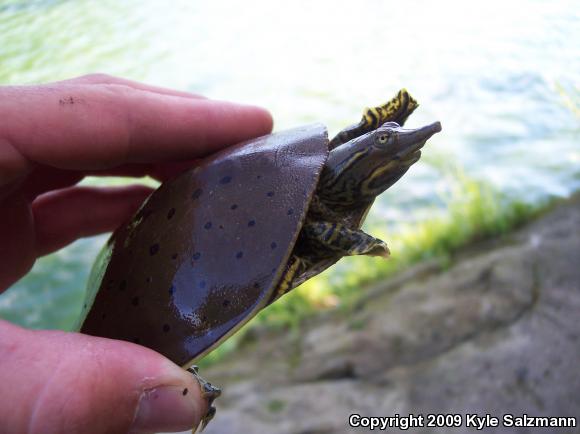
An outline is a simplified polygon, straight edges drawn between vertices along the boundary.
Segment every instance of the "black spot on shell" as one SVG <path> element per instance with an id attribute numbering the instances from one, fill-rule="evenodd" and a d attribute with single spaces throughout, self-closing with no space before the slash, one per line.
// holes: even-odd
<path id="1" fill-rule="evenodd" d="M 125 290 L 127 285 L 127 281 L 126 280 L 122 280 L 119 285 L 119 289 L 120 291 L 124 291 Z"/>
<path id="2" fill-rule="evenodd" d="M 187 395 L 188 391 L 188 388 L 184 388 L 182 392 L 183 397 L 184 396 Z"/>
<path id="3" fill-rule="evenodd" d="M 277 247 L 277 243 L 276 242 L 272 242 L 270 246 L 272 248 L 270 249 L 275 249 Z"/>
<path id="4" fill-rule="evenodd" d="M 256 224 L 255 220 L 250 220 L 248 223 L 248 227 L 252 227 L 256 225 Z"/>
<path id="5" fill-rule="evenodd" d="M 231 182 L 232 178 L 231 176 L 225 176 L 219 180 L 220 184 L 227 184 Z"/>
<path id="6" fill-rule="evenodd" d="M 204 191 L 200 188 L 198 188 L 192 193 L 191 198 L 194 200 L 198 199 L 202 194 L 203 192 Z"/>
<path id="7" fill-rule="evenodd" d="M 203 289 L 204 288 L 206 287 L 206 282 L 207 281 L 203 280 L 199 282 L 199 287 Z"/>
<path id="8" fill-rule="evenodd" d="M 132 305 L 134 306 L 138 306 L 139 304 L 139 298 L 140 297 L 136 296 L 134 297 L 133 297 L 132 301 Z"/>
<path id="9" fill-rule="evenodd" d="M 238 205 L 236 204 L 232 204 L 230 208 L 232 210 L 234 210 L 238 208 Z"/>
<path id="10" fill-rule="evenodd" d="M 228 299 L 224 299 L 222 303 L 223 307 L 225 307 L 229 306 L 230 302 Z"/>
<path id="11" fill-rule="evenodd" d="M 267 194 L 268 197 L 273 197 L 275 195 L 274 191 L 269 191 Z"/>
<path id="12" fill-rule="evenodd" d="M 237 259 L 241 259 L 243 257 L 243 253 L 244 252 L 241 251 L 237 252 L 236 257 Z"/>
<path id="13" fill-rule="evenodd" d="M 175 253 L 171 256 L 171 259 L 175 260 L 176 258 L 177 260 L 178 255 L 179 254 Z"/>
<path id="14" fill-rule="evenodd" d="M 257 179 L 261 179 L 262 175 L 257 175 L 256 177 Z"/>
<path id="15" fill-rule="evenodd" d="M 219 229 L 222 230 L 224 229 L 224 226 L 223 225 L 219 225 Z"/>
<path id="16" fill-rule="evenodd" d="M 195 252 L 192 257 L 193 260 L 199 260 L 201 256 L 201 253 L 199 252 Z"/>
<path id="17" fill-rule="evenodd" d="M 288 208 L 287 215 L 293 215 L 294 211 L 291 207 L 289 210 Z"/>
<path id="18" fill-rule="evenodd" d="M 212 222 L 209 221 L 205 223 L 204 228 L 207 230 L 211 229 L 212 226 Z"/>
<path id="19" fill-rule="evenodd" d="M 168 213 L 167 215 L 167 219 L 171 219 L 174 216 L 175 212 L 175 208 L 171 208 Z"/>
<path id="20" fill-rule="evenodd" d="M 173 284 L 169 289 L 168 291 L 170 295 L 173 295 L 175 291 L 175 287 Z"/>
<path id="21" fill-rule="evenodd" d="M 260 284 L 256 282 L 257 283 L 254 283 L 253 287 L 256 289 L 260 288 Z"/>
<path id="22" fill-rule="evenodd" d="M 87 308 L 87 304 L 84 304 L 83 307 L 85 310 Z"/>
<path id="23" fill-rule="evenodd" d="M 149 251 L 150 255 L 152 256 L 158 253 L 159 249 L 160 248 L 158 243 L 157 243 L 150 246 Z"/>
<path id="24" fill-rule="evenodd" d="M 167 333 L 168 332 L 170 331 L 170 326 L 168 324 L 164 324 L 163 327 L 163 332 Z"/>

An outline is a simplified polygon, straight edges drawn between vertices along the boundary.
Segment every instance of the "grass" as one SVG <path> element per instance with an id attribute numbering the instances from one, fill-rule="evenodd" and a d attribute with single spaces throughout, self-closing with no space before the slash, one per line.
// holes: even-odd
<path id="1" fill-rule="evenodd" d="M 243 341 L 250 340 L 252 335 L 251 330 L 256 327 L 264 327 L 270 329 L 284 329 L 299 336 L 301 321 L 322 309 L 350 306 L 358 297 L 364 287 L 387 278 L 416 263 L 433 258 L 442 258 L 451 263 L 453 253 L 465 245 L 507 233 L 537 215 L 542 206 L 533 206 L 505 197 L 486 184 L 468 177 L 463 171 L 454 167 L 444 169 L 449 176 L 452 187 L 449 194 L 442 199 L 446 205 L 444 209 L 433 209 L 434 217 L 429 220 L 401 227 L 394 234 L 385 233 L 384 228 L 371 226 L 368 231 L 388 242 L 393 255 L 387 260 L 378 258 L 358 257 L 349 258 L 336 265 L 332 273 L 323 273 L 310 280 L 258 314 L 250 323 L 223 345 L 207 356 L 201 363 L 206 366 L 215 362 L 234 349 Z"/>

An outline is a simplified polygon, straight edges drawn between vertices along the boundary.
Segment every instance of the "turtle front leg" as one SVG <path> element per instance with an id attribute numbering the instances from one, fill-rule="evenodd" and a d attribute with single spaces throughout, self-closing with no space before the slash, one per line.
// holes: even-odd
<path id="1" fill-rule="evenodd" d="M 310 244 L 324 250 L 333 255 L 348 256 L 361 255 L 389 257 L 390 252 L 385 242 L 369 235 L 358 229 L 352 229 L 340 223 L 314 220 L 306 222 L 302 230 L 302 235 L 307 238 Z M 326 256 L 323 251 L 319 256 Z"/>

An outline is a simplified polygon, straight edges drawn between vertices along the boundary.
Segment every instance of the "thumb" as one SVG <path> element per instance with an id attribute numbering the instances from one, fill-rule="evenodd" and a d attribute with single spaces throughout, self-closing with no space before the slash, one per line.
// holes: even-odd
<path id="1" fill-rule="evenodd" d="M 0 416 L 2 433 L 63 433 L 149 433 L 161 431 L 181 431 L 197 426 L 208 408 L 206 400 L 202 398 L 199 384 L 192 375 L 155 352 L 131 343 L 59 331 L 35 331 L 24 329 L 0 320 Z"/>

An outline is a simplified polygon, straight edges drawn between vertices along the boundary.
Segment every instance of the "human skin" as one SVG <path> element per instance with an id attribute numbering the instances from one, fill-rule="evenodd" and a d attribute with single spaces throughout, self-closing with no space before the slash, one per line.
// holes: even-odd
<path id="1" fill-rule="evenodd" d="M 150 86 L 115 77 L 97 74 L 45 85 L 0 87 L 0 293 L 29 271 L 37 258 L 59 249 L 79 238 L 110 231 L 133 214 L 152 189 L 139 185 L 120 187 L 89 187 L 76 185 L 86 176 L 150 176 L 162 180 L 172 177 L 201 157 L 231 144 L 271 132 L 272 120 L 268 112 L 260 108 L 207 99 L 198 95 Z M 196 427 L 208 408 L 192 376 L 159 354 L 131 343 L 59 331 L 31 331 L 0 320 L 0 431 L 4 433 L 110 433 L 176 431 Z"/>

